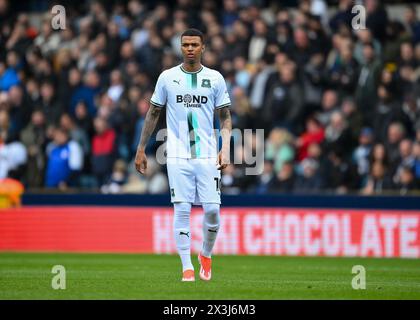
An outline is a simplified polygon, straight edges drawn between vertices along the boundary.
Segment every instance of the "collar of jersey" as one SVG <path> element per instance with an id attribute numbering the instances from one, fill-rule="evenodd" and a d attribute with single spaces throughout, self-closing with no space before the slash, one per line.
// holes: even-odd
<path id="1" fill-rule="evenodd" d="M 180 68 L 184 73 L 190 74 L 194 74 L 198 73 L 203 70 L 203 66 L 201 64 L 201 68 L 198 70 L 194 72 L 190 72 L 185 70 L 182 65 L 181 63 Z"/>

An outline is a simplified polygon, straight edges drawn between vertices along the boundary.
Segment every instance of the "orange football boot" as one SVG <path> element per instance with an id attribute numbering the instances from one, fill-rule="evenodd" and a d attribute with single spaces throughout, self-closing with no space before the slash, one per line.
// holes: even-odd
<path id="1" fill-rule="evenodd" d="M 198 256 L 198 258 L 200 265 L 200 270 L 199 275 L 201 280 L 208 281 L 211 279 L 211 268 L 212 262 L 211 258 L 203 256 L 202 257 L 201 252 Z"/>
<path id="2" fill-rule="evenodd" d="M 182 281 L 185 282 L 191 282 L 195 281 L 195 277 L 194 270 L 188 269 L 189 270 L 185 270 L 183 273 Z"/>

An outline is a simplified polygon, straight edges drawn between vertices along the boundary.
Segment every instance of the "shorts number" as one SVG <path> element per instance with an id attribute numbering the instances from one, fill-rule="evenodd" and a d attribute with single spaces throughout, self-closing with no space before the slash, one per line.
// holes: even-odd
<path id="1" fill-rule="evenodd" d="M 216 177 L 214 179 L 216 183 L 216 191 L 220 191 L 220 180 L 222 180 Z"/>

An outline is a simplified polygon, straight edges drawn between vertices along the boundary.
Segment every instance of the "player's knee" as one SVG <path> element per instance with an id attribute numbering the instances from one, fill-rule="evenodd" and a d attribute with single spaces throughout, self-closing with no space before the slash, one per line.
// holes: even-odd
<path id="1" fill-rule="evenodd" d="M 212 224 L 216 227 L 219 225 L 220 215 L 220 205 L 215 203 L 206 203 L 208 204 L 203 204 L 203 208 L 205 216 L 207 223 Z"/>

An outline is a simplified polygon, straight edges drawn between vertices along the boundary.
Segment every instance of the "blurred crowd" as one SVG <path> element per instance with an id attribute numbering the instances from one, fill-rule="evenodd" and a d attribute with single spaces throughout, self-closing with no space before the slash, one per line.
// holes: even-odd
<path id="1" fill-rule="evenodd" d="M 388 8 L 376 0 L 355 1 L 366 8 L 366 28 L 355 30 L 352 26 L 354 0 L 338 0 L 335 7 L 328 7 L 324 0 L 300 0 L 293 6 L 282 7 L 278 1 L 240 0 L 207 1 L 179 0 L 174 4 L 152 4 L 139 0 L 117 1 L 87 1 L 82 5 L 66 5 L 66 29 L 53 31 L 50 10 L 46 11 L 37 25 L 33 13 L 13 12 L 9 0 L 0 0 L 0 178 L 11 177 L 22 181 L 27 188 L 94 189 L 107 193 L 167 193 L 168 187 L 165 167 L 156 162 L 155 153 L 160 144 L 152 137 L 147 149 L 149 165 L 146 177 L 135 172 L 133 161 L 144 120 L 157 77 L 164 70 L 182 62 L 180 35 L 190 26 L 204 31 L 206 47 L 202 61 L 205 66 L 219 70 L 225 77 L 232 102 L 233 127 L 239 129 L 264 129 L 264 167 L 261 175 L 245 175 L 247 164 L 229 165 L 223 173 L 222 184 L 225 193 L 314 193 L 318 192 L 376 194 L 392 192 L 404 195 L 420 191 L 420 22 L 415 6 L 407 5 L 399 19 L 390 19 Z M 244 157 L 244 148 L 233 143 L 232 156 Z M 158 128 L 165 127 L 165 118 L 162 114 Z M 251 151 L 256 149 L 253 136 Z"/>

